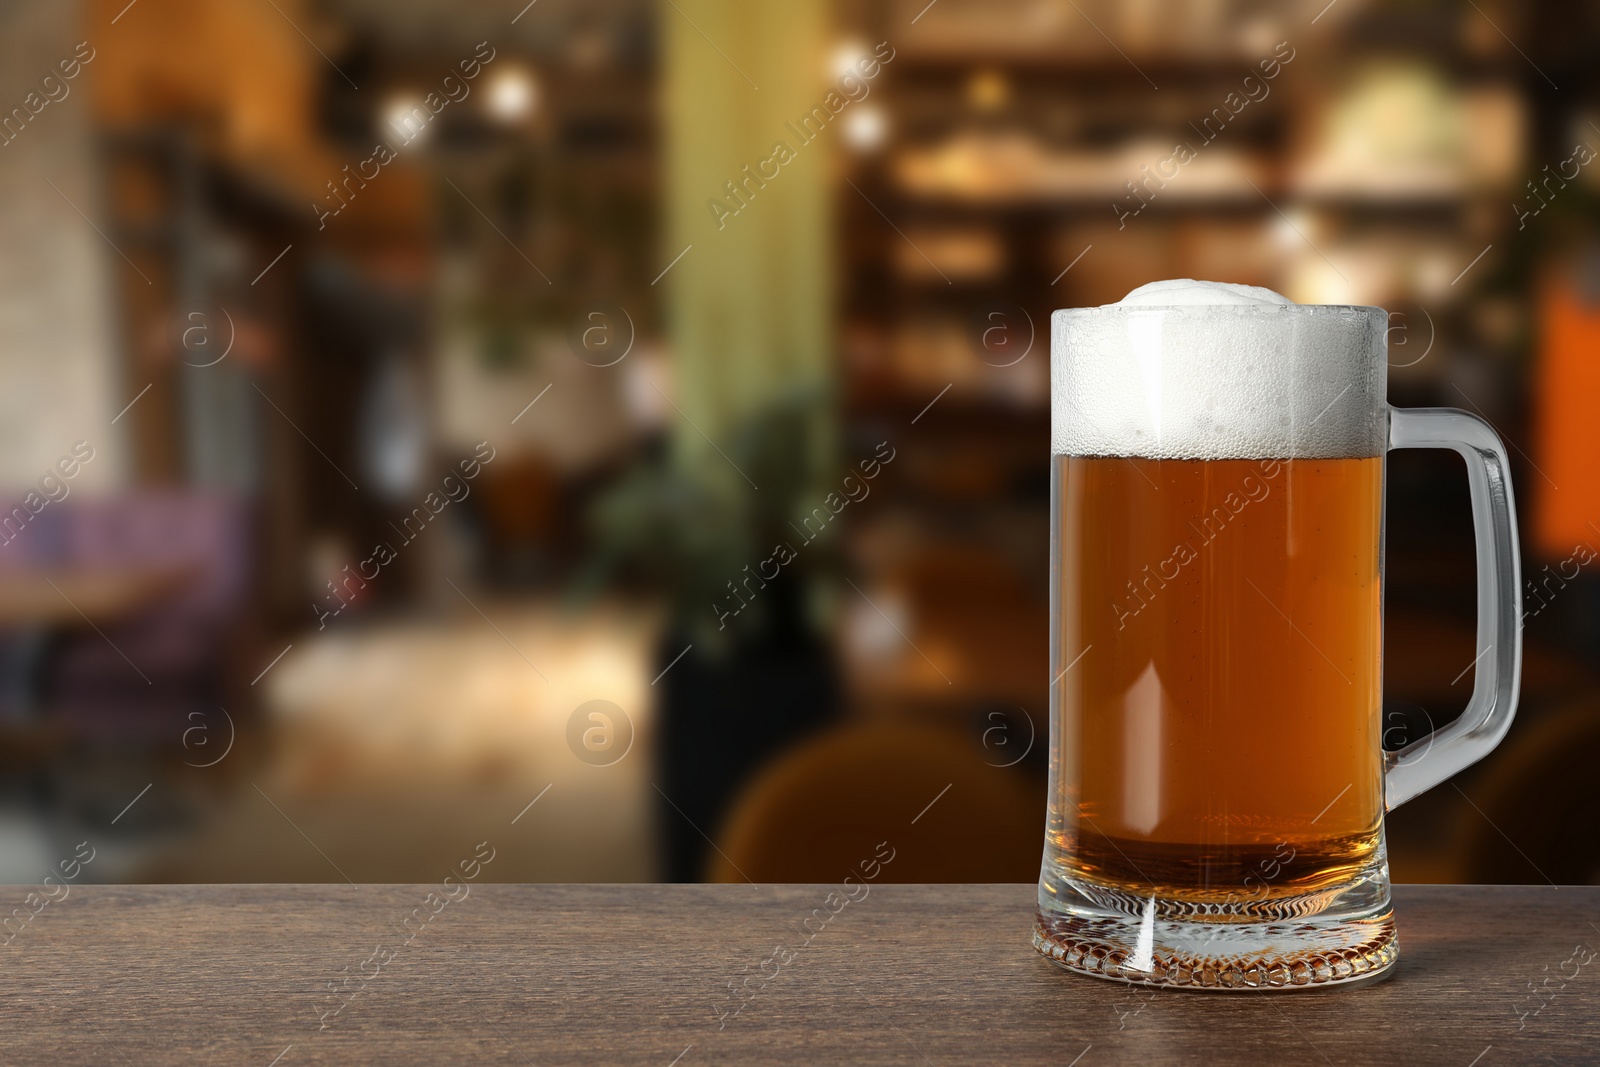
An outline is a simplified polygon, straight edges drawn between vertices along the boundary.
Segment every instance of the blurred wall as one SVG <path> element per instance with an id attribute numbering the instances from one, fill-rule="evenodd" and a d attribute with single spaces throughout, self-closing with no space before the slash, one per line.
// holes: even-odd
<path id="1" fill-rule="evenodd" d="M 101 487 L 121 482 L 124 449 L 114 446 L 120 431 L 109 423 L 126 401 L 114 358 L 115 315 L 109 270 L 126 266 L 84 216 L 97 217 L 101 193 L 94 153 L 87 84 L 95 75 L 99 49 L 74 79 L 50 83 L 51 101 L 39 89 L 61 60 L 73 60 L 76 45 L 86 39 L 81 2 L 62 0 L 48 4 L 7 5 L 0 17 L 0 110 L 7 116 L 47 101 L 12 140 L 0 145 L 0 376 L 7 385 L 0 393 L 0 489 L 8 509 L 77 440 L 88 440 L 97 454 L 74 481 L 74 488 Z"/>

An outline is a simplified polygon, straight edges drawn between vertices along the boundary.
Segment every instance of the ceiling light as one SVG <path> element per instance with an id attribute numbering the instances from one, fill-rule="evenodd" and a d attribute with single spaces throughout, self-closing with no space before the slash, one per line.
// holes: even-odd
<path id="1" fill-rule="evenodd" d="M 383 106 L 383 122 L 395 137 L 397 145 L 403 145 L 426 137 L 433 115 L 425 105 L 421 98 L 408 94 L 391 97 Z"/>
<path id="2" fill-rule="evenodd" d="M 844 118 L 844 138 L 850 147 L 859 151 L 870 152 L 880 147 L 887 137 L 888 127 L 887 117 L 881 108 L 871 104 L 860 104 L 849 110 Z"/>
<path id="3" fill-rule="evenodd" d="M 519 67 L 507 66 L 493 73 L 487 89 L 486 105 L 493 116 L 501 122 L 514 123 L 525 119 L 532 113 L 537 102 L 537 86 L 529 72 Z"/>
<path id="4" fill-rule="evenodd" d="M 848 74 L 859 74 L 859 65 L 870 57 L 867 47 L 858 40 L 849 40 L 841 43 L 834 51 L 830 63 L 832 77 L 838 78 Z"/>

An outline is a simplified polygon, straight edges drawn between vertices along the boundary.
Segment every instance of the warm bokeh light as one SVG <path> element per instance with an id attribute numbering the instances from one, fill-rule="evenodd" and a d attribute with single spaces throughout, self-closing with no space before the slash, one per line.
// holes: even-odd
<path id="1" fill-rule="evenodd" d="M 487 86 L 486 106 L 491 114 L 500 122 L 511 123 L 523 121 L 532 114 L 536 106 L 538 97 L 537 84 L 529 71 L 519 66 L 499 69 L 493 73 Z"/>
<path id="2" fill-rule="evenodd" d="M 844 119 L 844 132 L 847 143 L 854 149 L 865 152 L 874 151 L 882 147 L 888 135 L 888 120 L 884 111 L 876 105 L 864 104 L 849 112 Z"/>

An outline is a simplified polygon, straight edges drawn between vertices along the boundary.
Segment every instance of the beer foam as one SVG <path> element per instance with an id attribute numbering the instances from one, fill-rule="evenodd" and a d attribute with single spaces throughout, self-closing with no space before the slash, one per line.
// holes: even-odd
<path id="1" fill-rule="evenodd" d="M 1116 303 L 1094 308 L 1058 310 L 1052 316 L 1052 452 L 1059 455 L 1144 457 L 1162 459 L 1260 459 L 1365 457 L 1383 455 L 1387 434 L 1386 375 L 1386 312 L 1374 307 L 1296 304 L 1268 288 L 1179 278 L 1141 286 Z"/>
<path id="2" fill-rule="evenodd" d="M 1106 306 L 1111 307 L 1144 306 L 1192 306 L 1243 305 L 1274 306 L 1293 305 L 1293 301 L 1268 288 L 1235 283 L 1200 281 L 1189 279 L 1172 279 L 1148 283 L 1131 291 L 1121 300 Z"/>

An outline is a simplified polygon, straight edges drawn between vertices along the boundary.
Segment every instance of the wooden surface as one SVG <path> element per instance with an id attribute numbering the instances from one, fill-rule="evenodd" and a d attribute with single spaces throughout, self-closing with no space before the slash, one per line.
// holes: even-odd
<path id="1" fill-rule="evenodd" d="M 0 570 L 0 626 L 69 625 L 112 622 L 152 605 L 179 588 L 192 576 L 192 568 L 185 565 L 156 565 L 131 567 L 61 568 L 34 570 Z"/>
<path id="2" fill-rule="evenodd" d="M 872 886 L 866 898 L 845 905 L 807 945 L 797 926 L 835 886 L 531 886 L 472 884 L 406 941 L 399 924 L 441 886 L 75 886 L 35 915 L 1 952 L 0 1062 L 7 1064 L 214 1064 L 295 1067 L 305 1064 L 636 1064 L 660 1067 L 737 1063 L 1026 1064 L 1447 1064 L 1596 1063 L 1600 1055 L 1600 961 L 1563 966 L 1578 945 L 1600 946 L 1600 887 L 1397 887 L 1402 957 L 1395 978 L 1373 987 L 1271 996 L 1153 992 L 1067 974 L 1037 956 L 1029 946 L 1033 886 Z M 326 984 L 354 973 L 382 947 L 392 955 L 337 1014 Z M 1517 1018 L 1529 1006 L 1528 983 L 1578 969 L 1563 988 L 1552 978 L 1541 1014 Z M 727 983 L 776 973 L 735 1016 Z M 28 888 L 11 886 L 9 907 L 22 907 Z M 793 954 L 788 963 L 766 963 L 780 944 Z"/>

